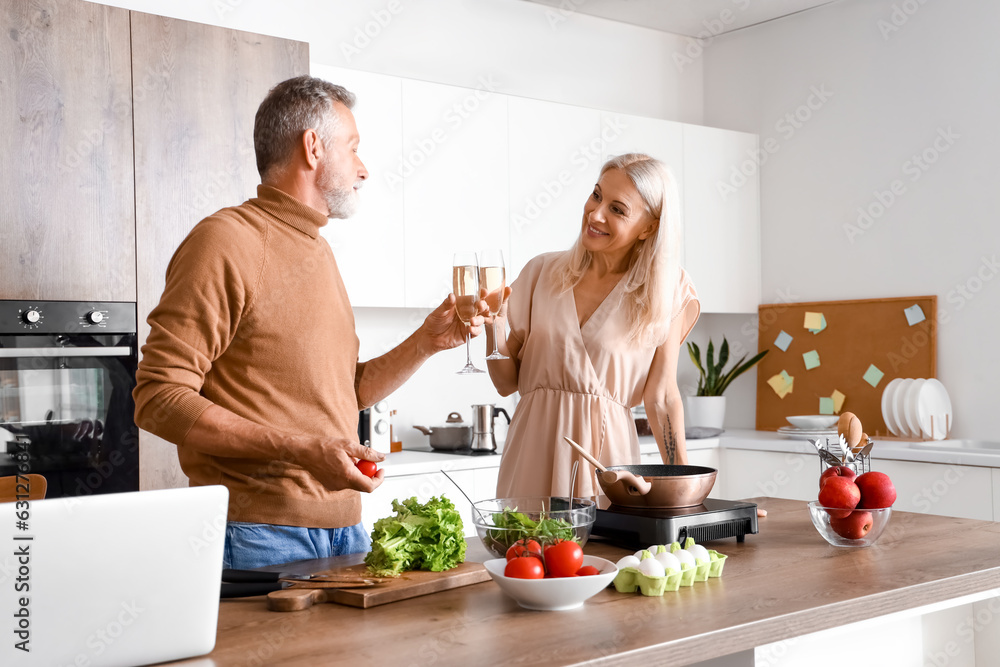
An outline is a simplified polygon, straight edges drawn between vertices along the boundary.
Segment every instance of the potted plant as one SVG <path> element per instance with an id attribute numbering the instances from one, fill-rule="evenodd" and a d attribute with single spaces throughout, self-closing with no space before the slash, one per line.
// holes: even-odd
<path id="1" fill-rule="evenodd" d="M 719 352 L 718 363 L 714 360 L 715 352 L 713 344 L 709 338 L 704 365 L 701 360 L 701 352 L 698 346 L 692 342 L 687 343 L 689 354 L 700 374 L 696 395 L 687 397 L 687 409 L 685 415 L 685 424 L 689 426 L 698 426 L 722 429 L 725 412 L 725 398 L 723 394 L 733 380 L 754 366 L 767 354 L 768 350 L 764 350 L 746 362 L 746 354 L 736 362 L 728 371 L 723 370 L 730 358 L 728 342 L 724 336 Z"/>

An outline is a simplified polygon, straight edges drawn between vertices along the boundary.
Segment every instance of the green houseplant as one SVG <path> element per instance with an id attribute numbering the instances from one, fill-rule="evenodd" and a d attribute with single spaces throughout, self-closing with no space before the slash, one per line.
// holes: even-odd
<path id="1" fill-rule="evenodd" d="M 700 374 L 696 395 L 687 397 L 685 420 L 686 425 L 713 428 L 722 428 L 725 412 L 725 398 L 723 394 L 732 381 L 747 371 L 760 361 L 767 353 L 766 349 L 745 362 L 747 354 L 734 363 L 729 369 L 725 370 L 726 365 L 729 361 L 729 346 L 725 336 L 719 350 L 718 362 L 715 358 L 714 343 L 709 339 L 704 363 L 702 363 L 701 352 L 696 343 L 687 342 L 688 353 Z"/>

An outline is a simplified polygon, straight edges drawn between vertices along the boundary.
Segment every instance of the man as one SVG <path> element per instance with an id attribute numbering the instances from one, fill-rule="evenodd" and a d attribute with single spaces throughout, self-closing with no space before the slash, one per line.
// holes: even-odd
<path id="1" fill-rule="evenodd" d="M 261 181 L 256 198 L 214 214 L 198 223 L 178 248 L 169 265 L 162 300 L 149 316 L 150 332 L 137 373 L 136 420 L 140 427 L 177 444 L 181 466 L 193 485 L 225 484 L 231 491 L 223 566 L 244 569 L 303 559 L 366 551 L 371 543 L 360 523 L 360 491 L 371 492 L 383 481 L 381 470 L 370 480 L 356 469 L 356 459 L 381 461 L 384 456 L 357 443 L 358 411 L 389 395 L 433 353 L 463 344 L 467 330 L 479 334 L 484 318 L 478 315 L 467 328 L 456 315 L 451 294 L 404 343 L 377 359 L 360 364 L 352 310 L 331 249 L 318 231 L 330 218 L 347 218 L 358 208 L 358 190 L 368 174 L 357 154 L 359 136 L 351 110 L 355 97 L 341 87 L 310 77 L 297 77 L 273 87 L 258 109 L 253 136 Z"/>

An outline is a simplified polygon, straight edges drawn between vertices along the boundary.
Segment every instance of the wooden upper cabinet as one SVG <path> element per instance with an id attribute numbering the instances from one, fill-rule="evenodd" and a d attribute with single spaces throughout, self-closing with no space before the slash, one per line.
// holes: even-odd
<path id="1" fill-rule="evenodd" d="M 221 208 L 237 205 L 254 196 L 259 179 L 253 146 L 253 127 L 256 110 L 271 87 L 288 78 L 309 73 L 308 44 L 135 12 L 131 16 L 136 189 L 135 194 L 137 253 L 139 340 L 143 344 L 149 331 L 146 318 L 162 294 L 167 264 L 181 241 L 198 221 Z M 177 463 L 176 447 L 142 431 L 141 489 L 187 485 Z"/>
<path id="2" fill-rule="evenodd" d="M 0 86 L 0 262 L 0 299 L 133 301 L 135 297 L 135 238 L 133 198 L 131 81 L 128 11 L 77 0 L 0 0 Z"/>

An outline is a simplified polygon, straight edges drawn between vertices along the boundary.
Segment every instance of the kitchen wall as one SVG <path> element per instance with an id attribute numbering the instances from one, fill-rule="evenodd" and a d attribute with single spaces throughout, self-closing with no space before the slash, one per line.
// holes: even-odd
<path id="1" fill-rule="evenodd" d="M 1000 21 L 1000 4 L 975 0 L 842 0 L 811 11 L 725 35 L 706 48 L 704 62 L 705 124 L 758 133 L 762 147 L 772 147 L 761 161 L 762 292 L 764 301 L 841 299 L 936 294 L 939 300 L 938 376 L 952 394 L 956 436 L 995 439 L 993 384 L 1000 364 L 1000 346 L 994 345 L 993 332 L 1000 326 L 999 229 L 995 219 L 1000 206 L 1000 189 L 996 185 L 1000 138 L 996 128 L 996 110 L 1000 104 L 1000 78 L 996 74 L 1000 45 L 994 36 Z M 906 341 L 900 341 L 900 354 L 906 354 Z"/>
<path id="2" fill-rule="evenodd" d="M 684 122 L 702 123 L 702 61 L 698 58 L 677 67 L 674 57 L 690 45 L 687 38 L 516 0 L 437 0 L 419 3 L 402 0 L 290 0 L 112 0 L 102 3 L 171 17 L 310 42 L 311 62 L 473 88 L 489 85 L 501 93 Z M 500 399 L 486 376 L 455 376 L 466 360 L 464 347 L 437 355 L 389 399 L 399 411 L 395 424 L 406 445 L 426 444 L 426 437 L 411 428 L 413 424 L 441 423 L 452 409 L 470 420 L 470 403 L 495 402 L 511 410 L 514 399 Z M 362 359 L 380 355 L 411 333 L 427 315 L 427 310 L 357 308 L 356 316 Z M 485 369 L 484 338 L 473 341 L 473 361 Z M 372 262 L 379 262 L 377 249 L 372 250 Z M 754 390 L 748 393 L 751 416 Z"/>

